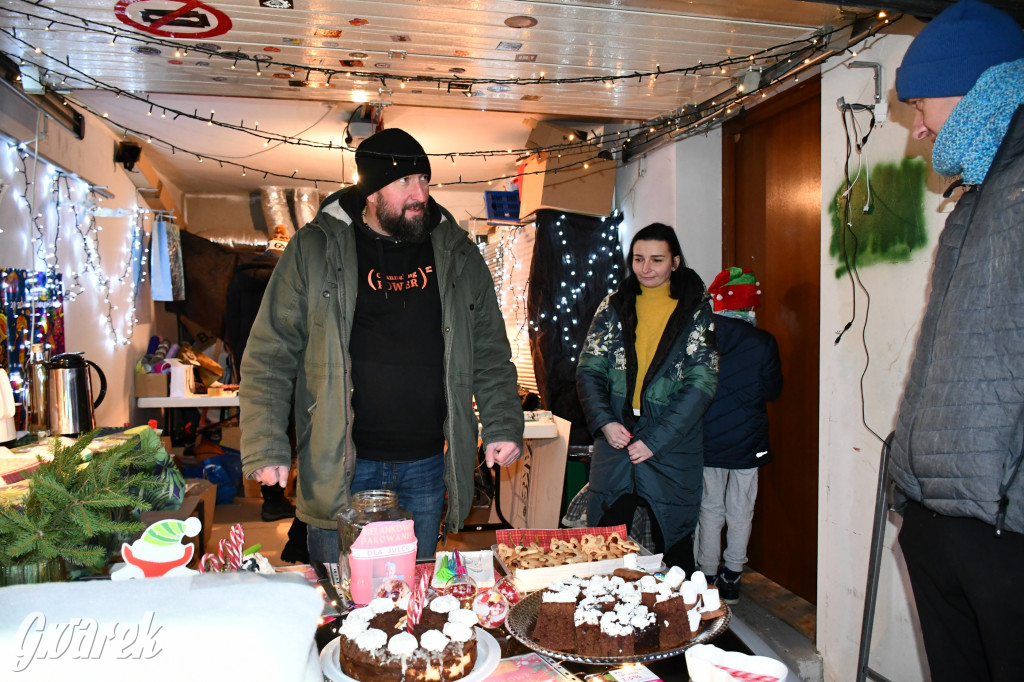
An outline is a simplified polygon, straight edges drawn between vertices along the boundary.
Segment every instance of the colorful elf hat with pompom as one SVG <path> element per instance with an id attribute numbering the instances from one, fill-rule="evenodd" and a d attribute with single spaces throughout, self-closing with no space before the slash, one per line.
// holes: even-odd
<path id="1" fill-rule="evenodd" d="M 758 283 L 756 277 L 752 271 L 738 267 L 730 267 L 719 273 L 708 288 L 713 300 L 714 311 L 729 310 L 738 310 L 756 307 L 760 304 Z"/>

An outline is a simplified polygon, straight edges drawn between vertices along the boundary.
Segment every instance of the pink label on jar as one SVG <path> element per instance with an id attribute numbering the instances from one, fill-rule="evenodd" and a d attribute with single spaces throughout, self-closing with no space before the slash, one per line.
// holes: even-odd
<path id="1" fill-rule="evenodd" d="M 351 575 L 350 589 L 353 602 L 363 606 L 376 597 L 394 597 L 401 593 L 401 582 L 411 586 L 415 580 L 416 544 L 413 520 L 373 522 L 366 525 L 352 545 L 349 560 Z"/>

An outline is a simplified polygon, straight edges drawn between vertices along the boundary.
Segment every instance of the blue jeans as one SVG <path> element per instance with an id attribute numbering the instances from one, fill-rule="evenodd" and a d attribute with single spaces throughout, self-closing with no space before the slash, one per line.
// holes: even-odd
<path id="1" fill-rule="evenodd" d="M 353 493 L 373 489 L 387 489 L 397 492 L 399 505 L 413 515 L 415 533 L 417 540 L 417 560 L 434 558 L 439 536 L 442 511 L 446 490 L 443 478 L 444 468 L 444 453 L 422 460 L 398 463 L 357 459 L 355 473 L 349 492 Z M 311 560 L 333 563 L 339 562 L 339 550 L 336 529 L 328 530 L 308 526 L 307 542 Z"/>

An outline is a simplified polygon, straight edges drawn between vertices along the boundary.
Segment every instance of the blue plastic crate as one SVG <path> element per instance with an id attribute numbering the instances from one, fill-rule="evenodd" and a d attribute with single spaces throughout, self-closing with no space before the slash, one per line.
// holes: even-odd
<path id="1" fill-rule="evenodd" d="M 493 220 L 519 220 L 520 201 L 518 191 L 485 191 L 485 200 L 487 207 L 487 218 Z"/>

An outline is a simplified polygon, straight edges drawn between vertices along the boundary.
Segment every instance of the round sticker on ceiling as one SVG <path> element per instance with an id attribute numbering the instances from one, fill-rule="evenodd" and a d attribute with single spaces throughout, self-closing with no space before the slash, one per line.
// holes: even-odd
<path id="1" fill-rule="evenodd" d="M 205 38 L 224 34 L 232 28 L 232 22 L 225 13 L 198 0 L 119 0 L 114 9 L 115 16 L 123 23 L 131 27 L 156 36 L 175 38 Z"/>
<path id="2" fill-rule="evenodd" d="M 222 47 L 218 44 L 211 43 L 205 42 L 200 42 L 195 44 L 194 48 L 201 50 L 213 52 L 218 52 Z"/>
<path id="3" fill-rule="evenodd" d="M 157 56 L 161 54 L 161 50 L 157 48 L 149 46 L 133 46 L 131 49 L 132 52 L 138 54 L 152 56 Z"/>

